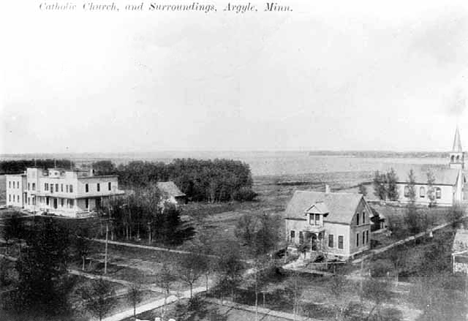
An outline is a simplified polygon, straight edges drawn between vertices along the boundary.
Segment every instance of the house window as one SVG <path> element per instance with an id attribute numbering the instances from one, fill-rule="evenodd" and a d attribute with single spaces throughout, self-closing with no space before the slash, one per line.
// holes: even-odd
<path id="1" fill-rule="evenodd" d="M 86 198 L 85 201 L 85 208 L 88 209 L 89 209 L 89 199 Z"/>
<path id="2" fill-rule="evenodd" d="M 34 192 L 36 187 L 35 183 L 32 183 L 32 189 Z"/>
<path id="3" fill-rule="evenodd" d="M 302 244 L 303 244 L 304 240 L 304 236 L 302 231 L 300 231 L 299 234 L 299 243 Z"/>
<path id="4" fill-rule="evenodd" d="M 50 192 L 53 193 L 54 191 L 54 184 L 50 184 Z"/>
<path id="5" fill-rule="evenodd" d="M 424 187 L 420 187 L 420 198 L 424 198 L 425 196 L 425 188 Z"/>
<path id="6" fill-rule="evenodd" d="M 404 189 L 404 197 L 409 197 L 410 192 L 409 190 L 409 186 L 405 186 Z"/>
<path id="7" fill-rule="evenodd" d="M 61 192 L 63 192 L 63 184 L 61 184 Z"/>
<path id="8" fill-rule="evenodd" d="M 59 192 L 59 184 L 55 184 L 55 188 L 56 192 Z"/>
<path id="9" fill-rule="evenodd" d="M 290 240 L 293 241 L 295 240 L 295 232 L 296 231 L 292 230 L 290 232 Z"/>
<path id="10" fill-rule="evenodd" d="M 48 183 L 46 183 L 44 184 L 44 188 L 47 192 L 49 190 L 48 185 L 49 187 Z"/>
<path id="11" fill-rule="evenodd" d="M 29 182 L 28 185 L 28 190 L 31 190 L 31 187 Z"/>
<path id="12" fill-rule="evenodd" d="M 46 197 L 46 205 L 49 205 L 49 197 Z"/>
<path id="13" fill-rule="evenodd" d="M 62 197 L 61 202 L 61 207 L 64 207 L 64 200 Z"/>
<path id="14" fill-rule="evenodd" d="M 343 249 L 343 241 L 344 237 L 341 235 L 339 236 L 338 237 L 338 247 L 339 249 Z"/>
<path id="15" fill-rule="evenodd" d="M 66 191 L 68 194 L 69 190 L 69 185 L 66 185 Z"/>
<path id="16" fill-rule="evenodd" d="M 110 192 L 111 188 L 111 182 L 108 182 L 108 189 Z"/>
<path id="17" fill-rule="evenodd" d="M 11 188 L 11 181 L 9 181 L 9 188 Z"/>
<path id="18" fill-rule="evenodd" d="M 365 224 L 365 218 L 366 214 L 365 216 L 365 211 L 363 211 L 362 214 L 362 224 Z"/>
<path id="19" fill-rule="evenodd" d="M 357 233 L 356 236 L 356 247 L 359 247 L 359 233 Z"/>
<path id="20" fill-rule="evenodd" d="M 366 244 L 366 234 L 364 231 L 362 234 L 362 243 L 363 245 Z"/>
<path id="21" fill-rule="evenodd" d="M 328 245 L 331 249 L 332 248 L 334 247 L 334 238 L 333 234 L 329 234 Z"/>
<path id="22" fill-rule="evenodd" d="M 356 215 L 356 225 L 359 225 L 360 221 L 360 215 L 358 212 Z"/>
<path id="23" fill-rule="evenodd" d="M 30 198 L 28 196 L 28 201 L 27 202 L 29 206 L 31 202 L 30 203 Z"/>
<path id="24" fill-rule="evenodd" d="M 70 201 L 70 207 L 74 207 L 74 201 L 72 198 Z"/>
<path id="25" fill-rule="evenodd" d="M 17 187 L 19 190 L 19 187 L 20 183 L 18 181 L 17 183 Z"/>
<path id="26" fill-rule="evenodd" d="M 437 187 L 436 190 L 436 199 L 440 199 L 441 197 L 441 188 Z"/>
<path id="27" fill-rule="evenodd" d="M 73 185 L 70 185 L 70 193 L 73 193 Z"/>
<path id="28" fill-rule="evenodd" d="M 11 202 L 11 194 L 9 194 L 9 202 Z"/>
<path id="29" fill-rule="evenodd" d="M 89 192 L 89 184 L 85 184 L 85 192 Z"/>
<path id="30" fill-rule="evenodd" d="M 97 190 L 99 193 L 100 189 L 100 183 L 97 183 Z"/>

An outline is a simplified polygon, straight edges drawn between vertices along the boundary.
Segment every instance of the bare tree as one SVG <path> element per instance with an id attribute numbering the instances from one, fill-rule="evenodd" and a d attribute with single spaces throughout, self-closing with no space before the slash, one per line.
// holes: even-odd
<path id="1" fill-rule="evenodd" d="M 115 292 L 112 286 L 107 282 L 102 279 L 98 279 L 93 281 L 90 286 L 86 287 L 81 290 L 81 294 L 84 301 L 84 308 L 91 314 L 96 317 L 100 320 L 110 312 L 116 306 Z"/>
<path id="2" fill-rule="evenodd" d="M 127 294 L 127 301 L 131 304 L 132 304 L 134 311 L 134 316 L 136 319 L 136 307 L 139 302 L 141 302 L 143 295 L 142 291 L 141 286 L 137 285 L 138 284 L 133 284 L 129 289 L 128 293 Z"/>
<path id="3" fill-rule="evenodd" d="M 175 271 L 179 279 L 189 285 L 190 289 L 190 298 L 192 298 L 192 294 L 193 288 L 194 283 L 203 276 L 208 268 L 208 261 L 206 256 L 200 253 L 191 253 L 180 258 L 177 263 Z"/>
<path id="4" fill-rule="evenodd" d="M 165 262 L 163 262 L 162 265 L 161 269 L 158 274 L 156 278 L 156 283 L 159 287 L 163 289 L 164 297 L 164 304 L 163 315 L 165 314 L 165 310 L 167 303 L 167 299 L 169 296 L 173 285 L 177 280 L 176 274 L 174 273 L 173 268 L 172 266 Z"/>

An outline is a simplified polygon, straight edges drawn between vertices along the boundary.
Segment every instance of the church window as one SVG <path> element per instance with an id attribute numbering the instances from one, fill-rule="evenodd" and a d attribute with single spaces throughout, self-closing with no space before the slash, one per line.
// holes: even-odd
<path id="1" fill-rule="evenodd" d="M 420 187 L 420 198 L 424 198 L 425 196 L 425 188 L 424 187 Z"/>
<path id="2" fill-rule="evenodd" d="M 404 195 L 405 197 L 409 197 L 409 186 L 405 186 L 404 189 Z"/>
<path id="3" fill-rule="evenodd" d="M 358 212 L 356 215 L 356 225 L 359 225 L 360 221 L 360 215 Z"/>
<path id="4" fill-rule="evenodd" d="M 362 214 L 362 224 L 365 224 L 365 211 L 363 211 Z"/>
<path id="5" fill-rule="evenodd" d="M 441 188 L 437 187 L 436 190 L 436 199 L 440 199 L 441 197 Z"/>

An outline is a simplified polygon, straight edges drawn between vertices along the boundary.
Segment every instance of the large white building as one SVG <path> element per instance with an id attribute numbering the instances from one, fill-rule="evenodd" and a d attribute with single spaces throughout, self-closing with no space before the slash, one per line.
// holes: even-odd
<path id="1" fill-rule="evenodd" d="M 75 217 L 86 216 L 95 211 L 100 205 L 102 201 L 111 197 L 124 194 L 124 191 L 118 190 L 118 177 L 115 175 L 94 175 L 93 170 L 89 171 L 69 170 L 57 168 L 49 169 L 45 170 L 40 168 L 28 168 L 24 174 L 6 175 L 6 198 L 7 206 L 21 208 L 34 213 L 51 213 L 64 216 Z"/>

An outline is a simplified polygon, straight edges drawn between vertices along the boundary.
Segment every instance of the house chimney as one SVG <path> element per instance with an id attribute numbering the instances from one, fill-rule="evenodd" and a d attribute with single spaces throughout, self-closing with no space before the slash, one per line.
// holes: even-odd
<path id="1" fill-rule="evenodd" d="M 325 184 L 325 193 L 330 193 L 330 186 L 327 184 Z"/>

